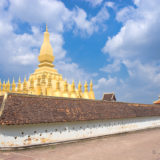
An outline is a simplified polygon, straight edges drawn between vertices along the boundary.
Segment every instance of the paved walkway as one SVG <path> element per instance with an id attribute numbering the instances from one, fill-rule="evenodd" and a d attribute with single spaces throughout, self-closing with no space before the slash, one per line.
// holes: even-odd
<path id="1" fill-rule="evenodd" d="M 31 149 L 11 152 L 7 151 L 3 152 L 0 152 L 0 160 L 160 160 L 160 127 L 159 129 L 155 129 L 137 132 L 134 133 L 124 134 L 114 136 L 110 136 L 96 139 L 88 140 L 84 140 L 79 142 L 67 144 L 63 144 L 54 146 Z"/>

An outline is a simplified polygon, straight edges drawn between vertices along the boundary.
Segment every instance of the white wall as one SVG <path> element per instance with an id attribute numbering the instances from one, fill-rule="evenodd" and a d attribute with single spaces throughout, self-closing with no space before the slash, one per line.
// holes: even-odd
<path id="1" fill-rule="evenodd" d="M 0 146 L 2 150 L 3 148 L 4 147 L 16 147 L 34 145 L 59 142 L 72 140 L 81 139 L 99 136 L 114 134 L 132 131 L 144 129 L 148 128 L 152 128 L 159 127 L 160 125 L 160 117 L 146 117 L 142 118 L 138 118 L 122 119 L 91 121 L 63 123 L 40 124 L 28 125 L 7 125 L 9 126 L 1 125 L 0 128 Z"/>

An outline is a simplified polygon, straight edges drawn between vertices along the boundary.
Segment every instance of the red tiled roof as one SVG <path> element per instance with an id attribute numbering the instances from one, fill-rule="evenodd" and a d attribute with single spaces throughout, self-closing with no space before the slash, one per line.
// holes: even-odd
<path id="1" fill-rule="evenodd" d="M 156 104 L 160 104 L 160 99 L 157 100 L 152 103 Z"/>
<path id="2" fill-rule="evenodd" d="M 103 96 L 103 100 L 110 101 L 116 101 L 116 98 L 114 93 L 105 93 Z"/>
<path id="3" fill-rule="evenodd" d="M 52 97 L 36 96 L 17 94 L 9 94 L 5 102 L 4 109 L 0 118 L 0 124 L 12 125 L 19 124 L 30 124 L 47 123 L 64 122 L 79 121 L 102 120 L 107 119 L 130 118 L 138 117 L 155 116 L 160 116 L 160 105 L 156 105 L 152 104 L 153 105 L 138 104 L 118 102 L 111 102 L 100 100 L 86 100 L 82 99 L 60 98 Z"/>

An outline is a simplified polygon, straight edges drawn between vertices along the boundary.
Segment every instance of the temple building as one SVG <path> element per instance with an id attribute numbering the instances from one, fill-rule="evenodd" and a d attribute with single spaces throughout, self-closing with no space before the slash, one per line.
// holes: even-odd
<path id="1" fill-rule="evenodd" d="M 49 34 L 48 29 L 46 24 L 46 30 L 44 33 L 44 40 L 40 50 L 40 55 L 39 53 L 38 59 L 40 63 L 34 73 L 30 75 L 29 80 L 25 78 L 23 82 L 22 83 L 20 77 L 19 80 L 17 84 L 15 83 L 14 78 L 12 84 L 10 84 L 10 81 L 6 82 L 4 80 L 3 85 L 1 81 L 0 82 L 0 95 L 4 95 L 6 92 L 9 93 L 14 93 L 39 95 L 50 96 L 61 97 L 78 98 L 91 99 L 95 99 L 92 81 L 90 81 L 90 89 L 88 89 L 88 87 L 87 80 L 84 85 L 84 93 L 82 90 L 82 86 L 80 82 L 79 81 L 78 88 L 75 87 L 75 84 L 73 80 L 72 84 L 70 84 L 65 80 L 63 79 L 62 75 L 58 73 L 54 66 L 53 62 L 54 62 L 53 50 L 49 39 Z"/>
<path id="2" fill-rule="evenodd" d="M 33 74 L 32 73 L 27 81 L 26 77 L 22 83 L 20 79 L 17 84 L 13 81 L 11 85 L 9 81 L 7 82 L 0 83 L 0 150 L 22 149 L 35 146 L 56 144 L 56 143 L 73 141 L 83 139 L 129 132 L 146 129 L 160 127 L 160 101 L 154 102 L 157 104 L 143 104 L 123 102 L 118 102 L 114 93 L 105 93 L 102 100 L 95 100 L 92 81 L 90 83 L 90 89 L 88 89 L 88 85 L 85 81 L 84 87 L 84 91 L 82 91 L 82 86 L 80 82 L 77 89 L 73 80 L 72 84 L 67 83 L 57 71 L 54 67 L 53 62 L 54 61 L 53 50 L 49 40 L 49 35 L 47 27 L 44 35 L 44 39 L 38 59 L 40 63 L 38 67 Z"/>

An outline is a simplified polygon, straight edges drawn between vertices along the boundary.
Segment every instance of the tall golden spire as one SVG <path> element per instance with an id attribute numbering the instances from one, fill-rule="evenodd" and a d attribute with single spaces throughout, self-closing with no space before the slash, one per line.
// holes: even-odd
<path id="1" fill-rule="evenodd" d="M 40 62 L 39 67 L 49 67 L 53 68 L 55 66 L 51 63 L 53 63 L 54 59 L 52 46 L 51 46 L 49 38 L 49 34 L 47 24 L 46 27 L 46 31 L 44 33 L 44 40 L 40 50 L 40 54 L 38 58 L 39 62 Z"/>

